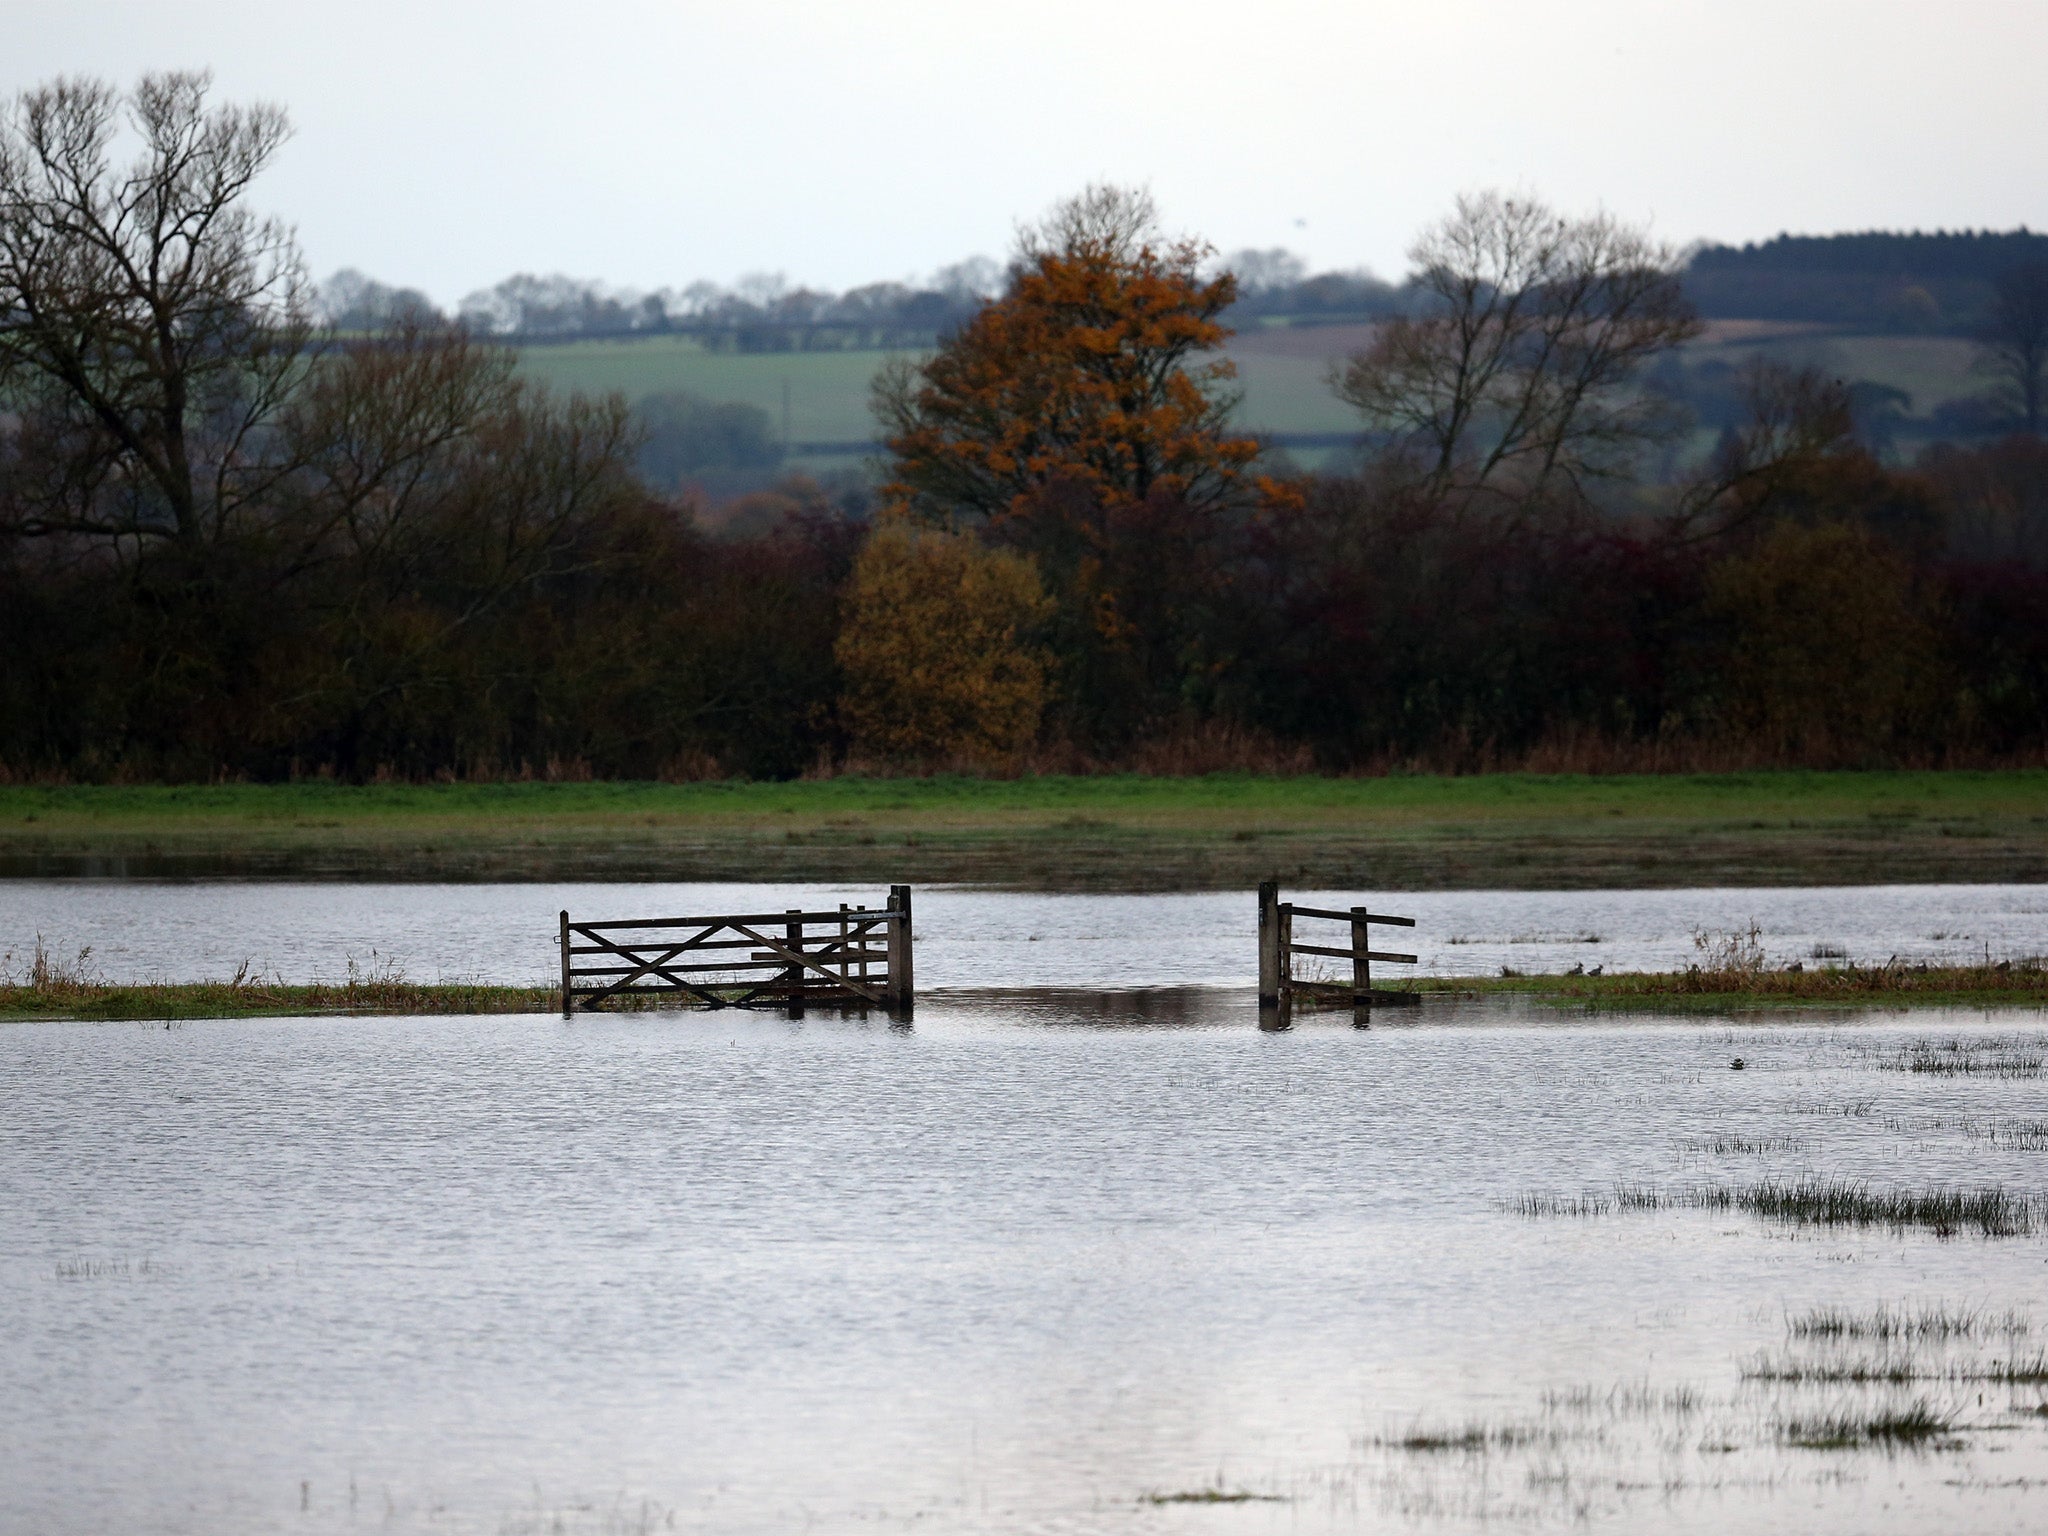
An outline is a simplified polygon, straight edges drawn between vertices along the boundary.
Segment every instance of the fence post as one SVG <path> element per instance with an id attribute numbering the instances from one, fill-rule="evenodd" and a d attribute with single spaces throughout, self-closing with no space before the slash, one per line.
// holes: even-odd
<path id="1" fill-rule="evenodd" d="M 895 918 L 888 924 L 888 965 L 887 994 L 891 1010 L 899 1018 L 908 1018 L 914 1007 L 914 982 L 912 952 L 912 887 L 905 885 L 891 885 L 888 905 Z"/>
<path id="2" fill-rule="evenodd" d="M 1276 1006 L 1280 999 L 1281 955 L 1277 880 L 1260 882 L 1258 889 L 1258 1001 L 1261 1007 Z"/>
<path id="3" fill-rule="evenodd" d="M 1367 919 L 1368 908 L 1354 905 L 1351 909 L 1352 994 L 1353 1024 L 1355 1028 L 1370 1028 L 1370 1009 L 1372 998 L 1369 952 L 1371 927 Z"/>
<path id="4" fill-rule="evenodd" d="M 565 909 L 559 913 L 559 930 L 562 1002 L 564 1019 L 571 1017 L 572 1008 L 571 985 L 572 980 L 570 948 L 569 915 Z"/>
<path id="5" fill-rule="evenodd" d="M 803 989 L 807 983 L 803 966 L 794 963 L 785 968 L 785 980 L 790 990 L 785 1000 L 791 1018 L 802 1017 L 804 1012 Z M 788 919 L 784 926 L 785 946 L 793 952 L 802 953 L 804 949 L 804 927 L 797 919 L 801 909 L 786 909 Z"/>

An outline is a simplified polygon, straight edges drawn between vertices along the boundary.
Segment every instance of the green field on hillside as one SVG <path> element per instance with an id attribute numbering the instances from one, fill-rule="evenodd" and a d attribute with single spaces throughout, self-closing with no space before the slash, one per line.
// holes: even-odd
<path id="1" fill-rule="evenodd" d="M 754 353 L 707 352 L 687 338 L 662 336 L 527 346 L 520 353 L 522 371 L 559 389 L 598 393 L 617 390 L 631 400 L 656 392 L 687 391 L 714 401 L 748 403 L 765 411 L 780 430 L 787 389 L 788 435 L 792 442 L 857 442 L 875 435 L 867 393 L 875 372 L 893 354 L 877 351 Z M 1906 391 L 1918 417 L 1949 400 L 1981 390 L 1986 381 L 1971 371 L 1972 345 L 1959 338 L 1845 334 L 1814 327 L 1750 336 L 1704 338 L 1686 350 L 1687 361 L 1740 361 L 1759 353 L 1796 365 L 1811 364 L 1846 379 L 1867 379 Z M 1236 419 L 1248 430 L 1287 433 L 1347 433 L 1358 426 L 1354 413 L 1331 395 L 1326 378 L 1332 363 L 1363 343 L 1363 327 L 1335 327 L 1249 334 L 1231 348 L 1244 398 Z"/>
<path id="2" fill-rule="evenodd" d="M 705 351 L 682 337 L 653 338 L 530 346 L 521 350 L 522 371 L 558 389 L 597 393 L 617 390 L 631 400 L 657 392 L 686 391 L 717 401 L 751 404 L 767 412 L 779 430 L 787 387 L 791 442 L 851 442 L 871 439 L 876 429 L 867 403 L 870 381 L 892 352 L 839 351 L 743 354 Z M 1256 428 L 1292 432 L 1349 431 L 1357 425 L 1355 415 L 1329 393 L 1325 378 L 1328 365 L 1323 357 L 1239 355 L 1240 383 L 1246 395 L 1239 419 Z"/>
<path id="3" fill-rule="evenodd" d="M 1763 773 L 1695 776 L 1201 777 L 838 779 L 789 783 L 0 787 L 0 874 L 260 874 L 350 878 L 955 880 L 1046 889 L 1232 888 L 1271 875 L 1301 884 L 1418 889 L 2048 880 L 2048 770 L 2003 772 Z"/>
<path id="4" fill-rule="evenodd" d="M 1836 333 L 1817 327 L 1809 333 L 1745 340 L 1717 341 L 1706 338 L 1685 349 L 1688 363 L 1717 359 L 1737 364 L 1758 353 L 1791 366 L 1814 366 L 1829 375 L 1849 380 L 1868 380 L 1904 390 L 1912 399 L 1911 415 L 1922 417 L 1949 401 L 1985 390 L 1989 380 L 1972 368 L 1977 349 L 1966 339 L 1947 336 L 1872 335 Z"/>
<path id="5" fill-rule="evenodd" d="M 715 401 L 751 404 L 767 412 L 780 430 L 786 386 L 791 441 L 861 441 L 874 436 L 868 405 L 869 383 L 890 353 L 875 351 L 833 351 L 774 353 L 708 352 L 686 337 L 658 336 L 617 340 L 597 340 L 524 347 L 520 353 L 521 371 L 559 390 L 592 393 L 618 391 L 631 400 L 661 392 L 689 392 Z"/>

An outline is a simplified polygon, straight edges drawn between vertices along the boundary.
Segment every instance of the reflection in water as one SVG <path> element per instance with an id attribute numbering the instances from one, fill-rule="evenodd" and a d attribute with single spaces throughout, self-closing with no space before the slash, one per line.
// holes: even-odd
<path id="1" fill-rule="evenodd" d="M 947 1015 L 972 1017 L 998 1025 L 1079 1029 L 1161 1027 L 1242 1029 L 1250 991 L 1185 986 L 1110 990 L 1081 987 L 1033 987 L 1013 990 L 958 988 L 924 994 L 926 1002 L 944 1009 Z"/>
<path id="2" fill-rule="evenodd" d="M 2039 1387 L 1949 1377 L 1873 1388 L 1746 1378 L 1745 1361 L 1788 1349 L 1788 1318 L 1941 1302 L 2048 1323 L 2039 1280 L 2047 1240 L 1795 1226 L 1694 1208 L 1529 1219 L 1516 1198 L 1800 1177 L 2040 1191 L 2041 1016 L 1955 1011 L 1827 1024 L 1584 1020 L 1527 1005 L 1434 1000 L 1357 1032 L 1344 1011 L 1261 1033 L 1249 991 L 928 995 L 911 1028 L 830 1013 L 265 1021 L 0 1027 L 0 1446 L 0 1532 L 1048 1530 L 1455 1530 L 1577 1523 L 1613 1531 L 2021 1529 L 2048 1462 Z M 1788 1428 L 1897 1399 L 1954 1415 L 1953 1443 L 1882 1453 L 1791 1445 Z M 1895 1071 L 1923 1040 L 1958 1058 L 1988 1039 L 2012 1073 Z M 1245 1492 L 1276 1503 L 1176 1502 Z"/>

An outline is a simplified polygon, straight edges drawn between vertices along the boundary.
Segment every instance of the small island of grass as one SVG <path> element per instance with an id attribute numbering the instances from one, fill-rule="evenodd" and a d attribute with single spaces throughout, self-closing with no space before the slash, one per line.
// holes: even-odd
<path id="1" fill-rule="evenodd" d="M 1425 997 L 1512 995 L 1567 1008 L 1696 1012 L 1789 1007 L 2048 1006 L 2048 961 L 2030 959 L 1970 966 L 1891 965 L 1813 969 L 1707 969 L 1598 975 L 1526 975 L 1418 978 L 1410 989 Z M 39 953 L 25 975 L 0 978 L 0 1020 L 157 1021 L 336 1014 L 407 1016 L 557 1013 L 561 994 L 552 987 L 499 985 L 475 981 L 417 983 L 395 972 L 351 973 L 339 982 L 290 983 L 241 975 L 218 981 L 113 983 Z M 633 997 L 614 1000 L 610 1007 L 638 1011 L 686 1005 L 667 998 Z"/>

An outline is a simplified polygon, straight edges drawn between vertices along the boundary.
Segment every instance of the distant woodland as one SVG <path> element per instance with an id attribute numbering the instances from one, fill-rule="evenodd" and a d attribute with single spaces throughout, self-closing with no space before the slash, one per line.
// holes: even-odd
<path id="1" fill-rule="evenodd" d="M 1164 230 L 1142 191 L 1090 186 L 1027 227 L 1005 262 L 964 263 L 925 287 L 794 294 L 771 282 L 635 298 L 560 280 L 512 279 L 446 317 L 418 296 L 351 275 L 312 285 L 289 230 L 257 206 L 262 171 L 288 127 L 281 108 L 218 102 L 204 75 L 150 75 L 131 89 L 72 79 L 25 94 L 0 125 L 0 777 L 47 780 L 787 776 L 852 772 L 1580 770 L 2041 763 L 2048 748 L 2048 445 L 2041 436 L 2048 286 L 2036 235 L 1864 235 L 1679 253 L 1622 220 L 1489 193 L 1461 197 L 1416 238 L 1407 279 L 1309 273 L 1284 251 L 1223 256 Z M 682 329 L 708 347 L 874 349 L 875 466 L 838 484 L 777 474 L 777 437 L 759 410 L 706 400 L 553 394 L 520 374 L 511 340 L 614 332 Z M 1759 358 L 1706 377 L 1682 359 L 1714 316 L 1794 320 L 1832 306 L 1828 321 L 1966 337 L 1982 384 L 1975 417 L 1908 455 L 1883 440 L 1885 399 L 1824 371 Z M 1327 385 L 1357 426 L 1343 462 L 1309 473 L 1236 425 L 1233 329 L 1371 318 Z M 691 468 L 754 463 L 752 486 L 721 493 Z"/>
<path id="2" fill-rule="evenodd" d="M 343 329 L 373 329 L 407 313 L 463 320 L 485 333 L 524 342 L 645 334 L 687 334 L 711 348 L 745 351 L 801 351 L 825 348 L 877 349 L 929 345 L 958 326 L 1003 285 L 1004 265 L 988 258 L 973 258 L 942 269 L 922 285 L 881 282 L 839 293 L 789 285 L 779 274 L 757 274 L 728 288 L 704 280 L 648 293 L 613 289 L 598 280 L 519 274 L 465 299 L 455 316 L 443 316 L 423 294 L 344 270 L 321 286 L 325 318 Z M 2023 230 L 1783 236 L 1741 248 L 1709 244 L 1685 254 L 1681 276 L 1687 298 L 1704 318 L 1754 318 L 1856 327 L 1882 333 L 1972 335 L 1995 307 L 1997 280 L 2015 270 L 2048 265 L 2048 236 Z M 1232 325 L 1343 323 L 1405 314 L 1428 302 L 1426 286 L 1415 276 L 1395 284 L 1361 271 L 1311 273 L 1305 260 L 1282 248 L 1212 257 L 1210 265 L 1237 277 L 1237 294 L 1227 319 Z"/>

